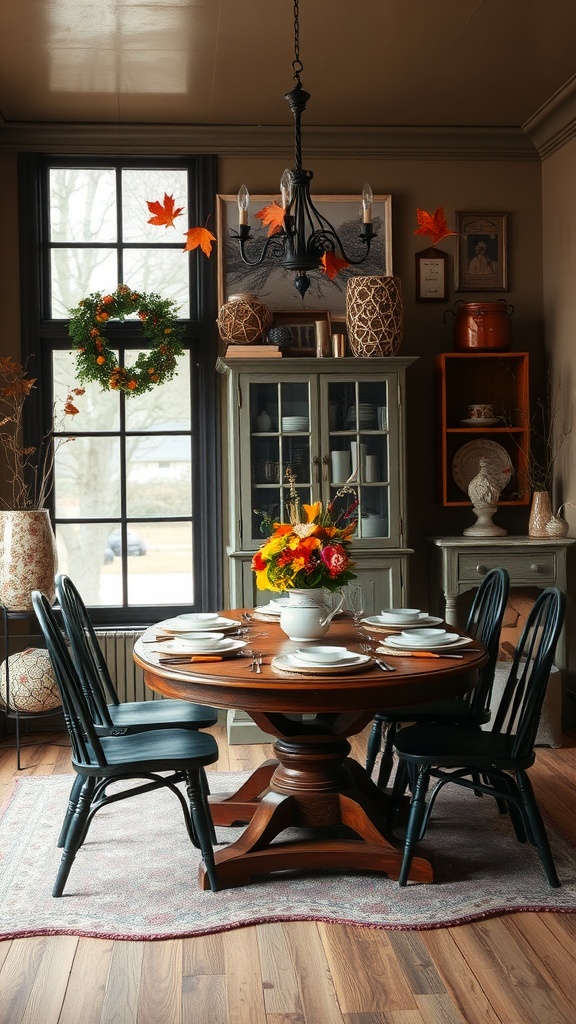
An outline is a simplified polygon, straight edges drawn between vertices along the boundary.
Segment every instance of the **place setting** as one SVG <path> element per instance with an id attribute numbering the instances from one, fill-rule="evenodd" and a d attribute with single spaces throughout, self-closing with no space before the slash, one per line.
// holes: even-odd
<path id="1" fill-rule="evenodd" d="M 279 622 L 282 610 L 288 606 L 289 602 L 289 597 L 272 599 L 268 604 L 255 607 L 250 613 L 250 618 L 253 619 L 266 622 Z"/>
<path id="2" fill-rule="evenodd" d="M 416 608 L 387 608 L 382 610 L 380 614 L 361 618 L 360 626 L 368 626 L 373 631 L 389 634 L 397 633 L 399 629 L 410 630 L 440 626 L 444 620 L 440 617 L 430 615 L 427 611 L 422 611 Z"/>
<path id="3" fill-rule="evenodd" d="M 247 646 L 248 640 L 227 636 L 222 632 L 203 632 L 197 631 L 176 636 L 163 640 L 150 648 L 151 653 L 158 654 L 160 664 L 182 664 L 212 661 L 216 662 L 240 653 Z"/>
<path id="4" fill-rule="evenodd" d="M 400 631 L 383 638 L 376 652 L 391 656 L 463 659 L 465 650 L 458 652 L 459 647 L 470 651 L 470 646 L 473 642 L 472 638 L 440 628 L 413 628 Z"/>
<path id="5" fill-rule="evenodd" d="M 367 669 L 374 660 L 370 654 L 356 652 L 340 646 L 320 645 L 298 648 L 293 651 L 273 657 L 270 667 L 281 673 L 309 675 L 313 676 L 346 674 Z"/>
<path id="6" fill-rule="evenodd" d="M 174 617 L 156 623 L 154 628 L 157 630 L 157 634 L 162 634 L 166 637 L 207 632 L 229 633 L 239 628 L 239 621 L 221 615 L 217 612 L 192 612 L 180 614 Z"/>

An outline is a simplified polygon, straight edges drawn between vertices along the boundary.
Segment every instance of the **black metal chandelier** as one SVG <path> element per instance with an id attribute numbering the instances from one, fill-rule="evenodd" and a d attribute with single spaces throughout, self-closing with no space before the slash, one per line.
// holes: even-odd
<path id="1" fill-rule="evenodd" d="M 295 126 L 295 166 L 291 169 L 285 169 L 281 177 L 280 186 L 284 216 L 280 231 L 269 236 L 259 254 L 255 256 L 246 252 L 246 244 L 252 238 L 248 221 L 250 195 L 246 186 L 242 185 L 238 193 L 239 227 L 233 237 L 238 238 L 241 257 L 248 266 L 258 266 L 268 257 L 278 261 L 281 266 L 295 274 L 294 286 L 303 298 L 310 285 L 309 271 L 319 270 L 325 254 L 330 253 L 352 266 L 363 263 L 369 254 L 371 242 L 376 233 L 372 224 L 372 189 L 365 184 L 362 195 L 362 217 L 359 238 L 363 250 L 358 257 L 347 252 L 335 228 L 317 209 L 310 195 L 310 184 L 314 173 L 302 168 L 301 117 L 311 96 L 303 88 L 300 78 L 303 68 L 299 54 L 299 0 L 294 0 L 294 58 L 292 65 L 296 85 L 285 97 L 293 113 Z"/>

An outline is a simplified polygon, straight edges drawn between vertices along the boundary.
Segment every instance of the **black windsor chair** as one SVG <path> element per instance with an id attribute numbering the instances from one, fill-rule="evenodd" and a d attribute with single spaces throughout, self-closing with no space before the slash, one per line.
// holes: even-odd
<path id="1" fill-rule="evenodd" d="M 540 593 L 528 617 L 514 655 L 502 697 L 490 730 L 470 730 L 449 724 L 410 725 L 398 731 L 394 745 L 399 761 L 390 803 L 389 824 L 393 826 L 408 780 L 412 792 L 399 885 L 406 885 L 416 843 L 424 836 L 436 797 L 445 784 L 451 782 L 473 790 L 478 794 L 488 794 L 507 807 L 518 842 L 528 841 L 536 847 L 549 885 L 556 888 L 560 885 L 542 818 L 526 771 L 535 761 L 534 744 L 554 654 L 565 616 L 565 596 L 557 588 L 549 588 Z M 439 779 L 426 802 L 430 776 Z"/>
<path id="2" fill-rule="evenodd" d="M 61 609 L 64 625 L 71 647 L 73 659 L 80 677 L 86 700 L 90 707 L 95 727 L 98 733 L 104 734 L 119 730 L 131 732 L 170 727 L 195 729 L 207 728 L 217 723 L 219 713 L 213 708 L 182 700 L 170 699 L 146 701 L 121 702 L 117 693 L 87 610 L 75 585 L 67 575 L 59 574 L 56 578 L 56 596 Z"/>
<path id="3" fill-rule="evenodd" d="M 211 890 L 216 891 L 218 886 L 212 843 L 212 826 L 202 775 L 206 766 L 218 761 L 218 746 L 212 735 L 185 728 L 175 728 L 128 732 L 118 735 L 99 735 L 77 671 L 70 656 L 66 641 L 47 598 L 39 591 L 32 591 L 32 603 L 48 649 L 61 696 L 64 715 L 72 746 L 72 766 L 77 774 L 72 790 L 58 845 L 64 849 L 52 895 L 59 898 L 62 894 L 77 852 L 84 842 L 92 819 L 98 810 L 107 804 L 165 787 L 175 794 L 180 802 L 190 840 L 201 850 Z M 108 793 L 111 782 L 142 779 L 142 785 Z M 185 783 L 189 805 L 177 785 L 180 781 Z"/>
<path id="4" fill-rule="evenodd" d="M 465 627 L 466 634 L 481 641 L 488 650 L 488 660 L 479 672 L 476 686 L 463 697 L 448 698 L 413 707 L 382 711 L 376 714 L 367 744 L 366 769 L 371 776 L 379 750 L 382 746 L 382 755 L 378 774 L 377 785 L 385 789 L 391 775 L 394 759 L 393 748 L 398 727 L 404 723 L 411 722 L 423 723 L 440 722 L 452 723 L 473 728 L 490 721 L 490 703 L 498 654 L 500 633 L 509 591 L 509 576 L 504 568 L 494 568 L 486 574 L 476 592 Z"/>

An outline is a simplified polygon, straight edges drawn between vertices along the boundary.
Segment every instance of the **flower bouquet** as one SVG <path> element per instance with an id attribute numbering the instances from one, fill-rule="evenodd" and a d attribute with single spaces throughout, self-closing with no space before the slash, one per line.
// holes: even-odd
<path id="1" fill-rule="evenodd" d="M 296 489 L 296 478 L 289 467 L 285 474 L 290 483 L 290 497 L 287 503 L 289 523 L 276 522 L 266 517 L 264 522 L 273 532 L 253 557 L 252 564 L 258 589 L 279 592 L 295 589 L 310 589 L 323 587 L 332 592 L 337 591 L 357 576 L 352 570 L 355 564 L 349 557 L 350 541 L 358 523 L 354 513 L 358 505 L 355 492 L 347 486 L 342 487 L 324 509 L 321 500 L 309 505 L 301 502 Z M 349 494 L 354 496 L 347 506 L 342 500 Z"/>

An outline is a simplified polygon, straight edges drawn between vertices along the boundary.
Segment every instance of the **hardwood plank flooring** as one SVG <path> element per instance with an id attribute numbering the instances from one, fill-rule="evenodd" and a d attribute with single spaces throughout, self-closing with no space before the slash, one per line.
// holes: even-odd
<path id="1" fill-rule="evenodd" d="M 451 928 L 407 932 L 375 930 L 315 922 L 272 923 L 189 939 L 152 942 L 126 942 L 62 936 L 43 936 L 0 943 L 0 1021 L 4 1024 L 240 1024 L 543 1024 L 572 1024 L 576 1017 L 576 998 L 573 982 L 576 959 L 576 914 L 512 914 Z M 568 737 L 560 750 L 540 748 L 531 775 L 538 797 L 567 835 L 576 843 L 576 739 Z M 22 753 L 23 774 L 69 773 L 69 747 L 65 734 L 30 736 Z M 228 746 L 222 726 L 213 729 L 222 753 L 216 768 L 225 771 L 249 770 L 270 754 L 267 746 Z M 15 751 L 0 745 L 0 803 L 8 796 L 15 776 Z M 352 740 L 354 756 L 362 761 L 367 733 Z"/>

